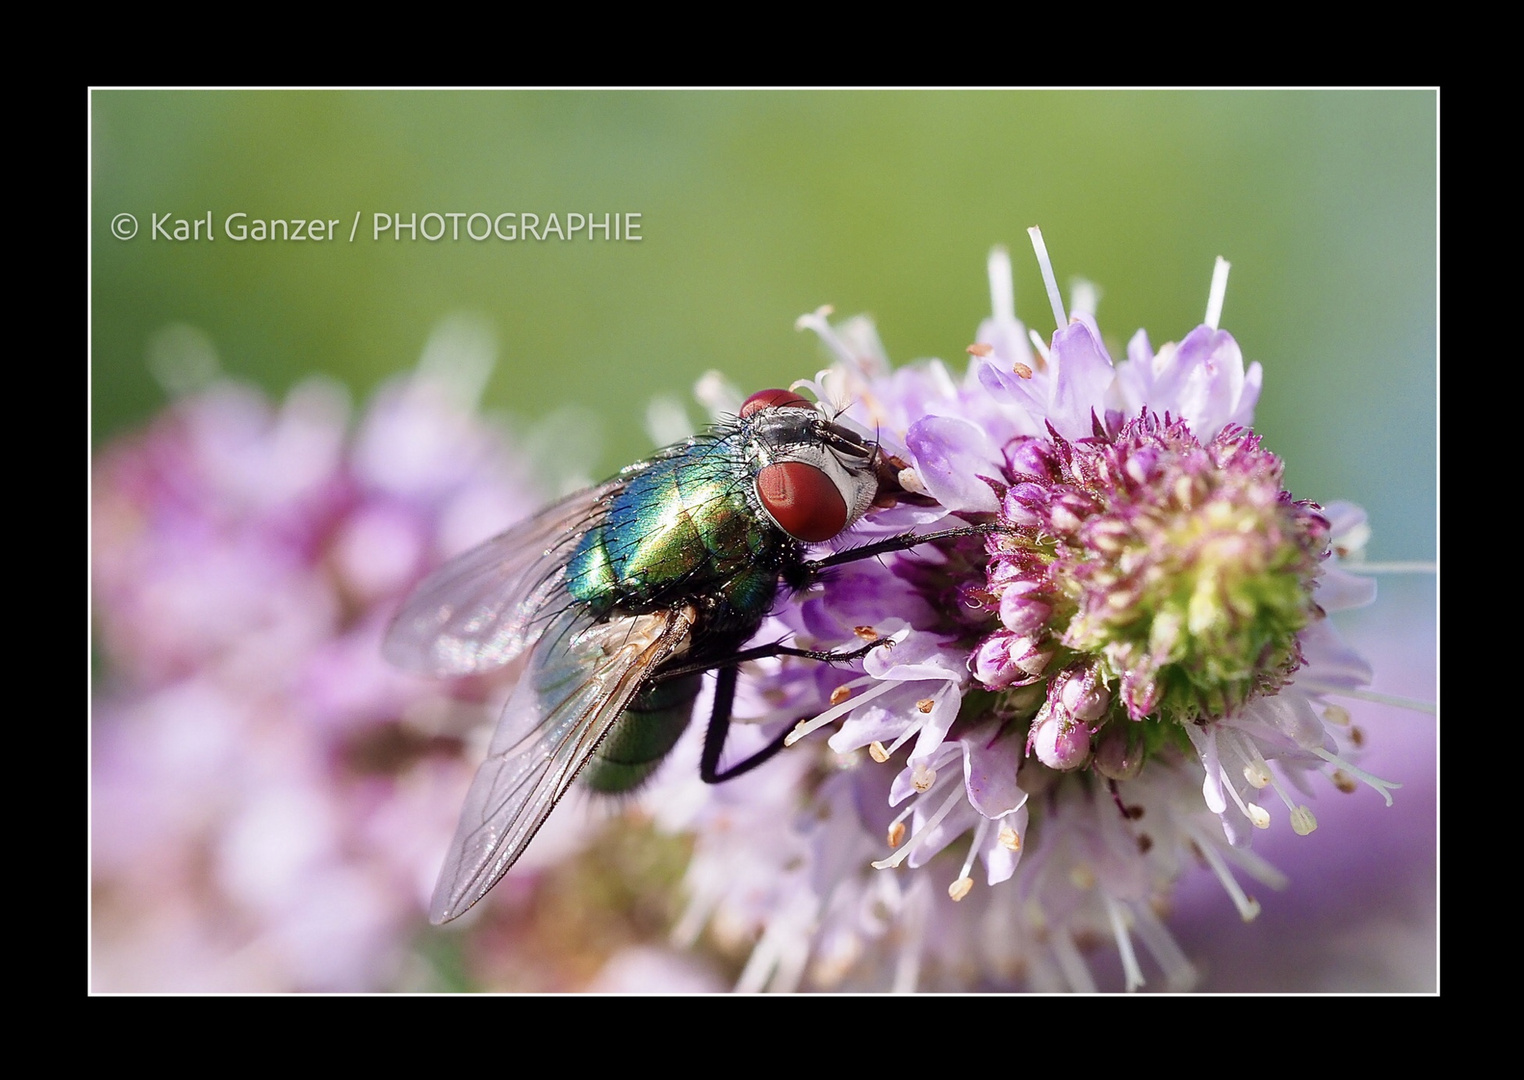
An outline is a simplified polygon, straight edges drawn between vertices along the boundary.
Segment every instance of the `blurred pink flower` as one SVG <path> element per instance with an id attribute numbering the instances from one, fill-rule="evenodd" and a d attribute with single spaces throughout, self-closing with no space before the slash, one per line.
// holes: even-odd
<path id="1" fill-rule="evenodd" d="M 93 485 L 94 607 L 104 671 L 97 684 L 93 725 L 93 986 L 100 991 L 367 990 L 405 984 L 410 947 L 472 767 L 472 740 L 494 717 L 492 684 L 433 684 L 395 672 L 380 660 L 380 638 L 397 599 L 429 567 L 531 512 L 539 498 L 505 437 L 476 412 L 476 396 L 491 360 L 483 338 L 467 324 L 446 322 L 436 334 L 418 371 L 382 386 L 353 429 L 343 388 L 317 378 L 299 385 L 276 407 L 250 387 L 220 380 L 177 399 L 144 431 L 107 447 L 96 462 Z"/>

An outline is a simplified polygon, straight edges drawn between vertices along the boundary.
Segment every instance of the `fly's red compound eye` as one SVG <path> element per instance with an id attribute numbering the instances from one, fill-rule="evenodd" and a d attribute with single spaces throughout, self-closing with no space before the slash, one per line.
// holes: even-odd
<path id="1" fill-rule="evenodd" d="M 848 508 L 835 483 L 819 468 L 802 462 L 790 461 L 767 465 L 757 474 L 756 489 L 763 506 L 784 531 L 799 541 L 821 542 L 837 536 L 847 526 Z"/>
<path id="2" fill-rule="evenodd" d="M 815 409 L 814 405 L 806 399 L 791 391 L 780 389 L 765 389 L 752 394 L 741 406 L 738 416 L 745 418 L 762 409 L 772 407 L 789 407 Z"/>

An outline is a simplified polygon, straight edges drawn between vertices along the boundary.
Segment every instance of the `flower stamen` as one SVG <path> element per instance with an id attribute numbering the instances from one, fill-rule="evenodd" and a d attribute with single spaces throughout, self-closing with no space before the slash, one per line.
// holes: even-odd
<path id="1" fill-rule="evenodd" d="M 1057 329 L 1062 329 L 1068 325 L 1068 318 L 1065 312 L 1053 269 L 1040 228 L 1035 226 L 1027 229 L 1041 271 L 1048 297 L 1054 316 Z"/>
<path id="2" fill-rule="evenodd" d="M 1260 914 L 1261 908 L 1258 901 L 1248 896 L 1237 882 L 1219 851 L 1210 839 L 1200 835 L 1193 829 L 1187 829 L 1195 843 L 1195 848 L 1202 856 L 1236 906 L 1244 923 L 1251 922 Z"/>
<path id="3" fill-rule="evenodd" d="M 1391 806 L 1393 802 L 1391 790 L 1402 788 L 1402 783 L 1386 781 L 1347 762 L 1338 756 L 1319 747 L 1313 747 L 1312 752 L 1337 768 L 1358 779 L 1379 792 L 1383 797 L 1387 806 Z"/>
<path id="4" fill-rule="evenodd" d="M 919 733 L 919 727 L 915 726 L 911 726 L 899 735 L 887 748 L 887 753 L 891 756 L 895 753 L 909 741 Z"/>
<path id="5" fill-rule="evenodd" d="M 956 886 L 966 881 L 969 885 L 963 888 L 957 895 L 950 894 L 954 900 L 961 900 L 971 888 L 973 883 L 970 874 L 978 851 L 982 849 L 984 842 L 992 823 L 988 818 L 981 817 L 968 851 L 961 868 Z"/>
<path id="6" fill-rule="evenodd" d="M 908 843 L 889 858 L 870 863 L 876 869 L 887 869 L 899 866 L 941 823 L 964 798 L 964 793 L 961 784 L 953 784 L 952 789 L 932 817 L 915 833 L 911 837 Z"/>
<path id="7" fill-rule="evenodd" d="M 1051 359 L 1048 343 L 1044 342 L 1035 329 L 1028 329 L 1028 336 L 1040 362 L 1038 367 L 1046 367 Z"/>
<path id="8" fill-rule="evenodd" d="M 1104 902 L 1113 933 L 1123 963 L 1126 991 L 1131 992 L 1144 985 L 1145 980 L 1133 947 L 1128 927 L 1129 910 L 1108 892 L 1103 892 Z"/>
<path id="9" fill-rule="evenodd" d="M 1204 324 L 1213 330 L 1217 330 L 1219 326 L 1229 272 L 1231 264 L 1219 255 L 1215 261 L 1204 322 Z"/>
<path id="10" fill-rule="evenodd" d="M 1050 945 L 1061 970 L 1073 990 L 1078 993 L 1093 994 L 1097 992 L 1093 976 L 1085 962 L 1081 953 L 1066 927 L 1058 926 L 1050 938 Z"/>
<path id="11" fill-rule="evenodd" d="M 1148 951 L 1164 971 L 1166 986 L 1173 991 L 1189 990 L 1196 983 L 1197 971 L 1182 951 L 1171 933 L 1158 919 L 1148 903 L 1129 908 L 1135 919 L 1134 926 Z"/>
<path id="12" fill-rule="evenodd" d="M 1328 687 L 1322 692 L 1401 708 L 1411 711 L 1433 715 L 1437 715 L 1437 703 L 1427 702 L 1417 699 L 1367 690 L 1338 687 Z"/>
<path id="13" fill-rule="evenodd" d="M 1008 249 L 1003 245 L 996 245 L 990 252 L 987 262 L 992 314 L 997 324 L 1007 324 L 1015 321 L 1014 292 L 1012 265 Z"/>
<path id="14" fill-rule="evenodd" d="M 784 746 L 792 746 L 804 738 L 861 705 L 896 688 L 899 684 L 892 681 L 881 681 L 860 695 L 846 699 L 810 720 L 800 722 L 785 739 Z M 844 684 L 849 687 L 874 681 L 870 677 Z"/>

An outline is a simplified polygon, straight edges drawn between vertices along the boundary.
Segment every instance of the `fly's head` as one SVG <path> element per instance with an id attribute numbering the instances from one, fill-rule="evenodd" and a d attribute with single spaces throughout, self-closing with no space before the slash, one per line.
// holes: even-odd
<path id="1" fill-rule="evenodd" d="M 812 543 L 829 541 L 857 521 L 880 497 L 881 454 L 877 444 L 825 415 L 817 406 L 792 391 L 773 389 L 754 393 L 742 406 L 739 415 L 747 435 L 746 450 L 753 475 L 756 500 L 763 513 L 782 531 L 796 540 Z"/>

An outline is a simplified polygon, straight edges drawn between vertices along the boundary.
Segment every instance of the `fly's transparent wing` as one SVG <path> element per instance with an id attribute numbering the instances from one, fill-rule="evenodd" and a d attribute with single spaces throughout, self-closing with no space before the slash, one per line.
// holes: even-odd
<path id="1" fill-rule="evenodd" d="M 406 600 L 389 629 L 384 646 L 386 659 L 404 669 L 441 677 L 471 674 L 503 666 L 534 643 L 556 612 L 570 602 L 564 587 L 564 567 L 584 533 L 602 517 L 605 500 L 624 484 L 620 479 L 571 495 L 489 541 L 453 559 L 426 577 Z"/>
<path id="2" fill-rule="evenodd" d="M 694 613 L 688 608 L 596 623 L 581 608 L 566 608 L 555 616 L 531 655 L 527 669 L 506 705 L 485 761 L 473 779 L 454 838 L 431 903 L 430 919 L 437 924 L 454 919 L 481 899 L 515 862 L 632 698 L 660 664 L 687 651 Z"/>

